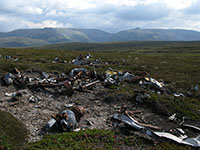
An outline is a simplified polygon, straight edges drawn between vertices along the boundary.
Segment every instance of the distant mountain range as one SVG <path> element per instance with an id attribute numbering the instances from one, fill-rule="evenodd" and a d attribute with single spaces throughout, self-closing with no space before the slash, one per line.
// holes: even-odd
<path id="1" fill-rule="evenodd" d="M 87 29 L 65 28 L 45 28 L 43 29 L 22 29 L 16 30 L 9 32 L 0 32 L 0 47 L 17 47 L 40 46 L 44 45 L 61 43 L 78 42 L 103 42 L 126 41 L 196 41 L 200 40 L 200 32 L 194 31 L 192 30 L 174 29 L 165 30 L 167 29 L 142 29 L 138 28 L 129 30 L 124 30 L 117 33 L 109 33 L 101 30 L 93 29 Z"/>

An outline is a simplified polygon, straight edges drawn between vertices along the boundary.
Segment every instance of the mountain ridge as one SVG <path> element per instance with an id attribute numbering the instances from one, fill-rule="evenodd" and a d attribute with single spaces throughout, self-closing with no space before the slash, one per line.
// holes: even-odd
<path id="1" fill-rule="evenodd" d="M 36 46 L 41 46 L 51 44 L 65 43 L 76 42 L 90 43 L 107 42 L 114 42 L 135 41 L 200 41 L 200 32 L 192 30 L 178 29 L 142 29 L 138 28 L 120 31 L 116 33 L 110 33 L 102 30 L 94 29 L 71 28 L 44 28 L 42 29 L 19 29 L 9 32 L 0 32 L 0 47 L 21 47 Z"/>

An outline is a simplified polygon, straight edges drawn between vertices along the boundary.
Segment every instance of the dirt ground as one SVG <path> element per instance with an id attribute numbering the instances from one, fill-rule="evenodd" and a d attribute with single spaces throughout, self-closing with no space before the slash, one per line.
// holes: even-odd
<path id="1" fill-rule="evenodd" d="M 113 98 L 108 96 L 105 88 L 99 83 L 95 86 L 91 93 L 75 91 L 75 92 L 71 97 L 63 95 L 55 95 L 45 91 L 36 92 L 25 89 L 26 93 L 21 96 L 18 100 L 14 100 L 9 97 L 5 96 L 5 93 L 15 92 L 19 90 L 12 85 L 8 86 L 4 86 L 2 82 L 0 89 L 0 109 L 11 113 L 15 117 L 19 119 L 27 128 L 29 132 L 29 136 L 28 141 L 31 142 L 36 141 L 41 139 L 45 133 L 43 132 L 42 128 L 44 128 L 47 122 L 51 119 L 51 115 L 59 112 L 64 109 L 66 109 L 65 104 L 73 104 L 83 106 L 86 110 L 86 114 L 82 117 L 80 122 L 78 123 L 78 127 L 82 128 L 113 129 L 113 123 L 111 119 L 114 113 L 118 112 L 121 106 L 127 106 L 127 110 L 140 110 L 143 112 L 136 115 L 149 124 L 155 125 L 161 128 L 162 132 L 163 131 L 171 132 L 173 135 L 176 131 L 175 130 L 181 120 L 177 120 L 176 122 L 170 122 L 168 119 L 169 116 L 163 116 L 154 113 L 149 107 L 144 104 L 137 104 L 134 98 L 128 95 L 117 95 Z M 31 102 L 28 100 L 30 96 L 35 96 L 39 97 L 39 100 L 35 102 Z M 193 136 L 199 135 L 194 132 L 190 132 L 189 130 L 184 130 Z"/>

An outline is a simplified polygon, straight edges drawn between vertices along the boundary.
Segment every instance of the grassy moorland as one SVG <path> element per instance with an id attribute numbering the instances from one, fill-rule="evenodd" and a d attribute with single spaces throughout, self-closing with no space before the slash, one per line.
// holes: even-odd
<path id="1" fill-rule="evenodd" d="M 100 64 L 95 67 L 91 66 L 83 66 L 89 69 L 95 69 L 98 73 L 102 73 L 110 67 L 119 70 L 128 71 L 134 74 L 138 71 L 144 71 L 148 72 L 150 76 L 158 80 L 163 80 L 171 91 L 187 93 L 188 89 L 195 85 L 200 83 L 200 42 L 127 42 L 123 43 L 109 43 L 89 44 L 77 43 L 61 44 L 37 48 L 29 48 L 25 49 L 19 48 L 0 48 L 1 61 L 0 70 L 0 75 L 2 76 L 7 72 L 11 72 L 15 66 L 20 70 L 35 69 L 50 72 L 62 72 L 69 73 L 70 70 L 75 67 L 81 67 L 69 63 L 70 61 L 81 53 L 85 54 L 89 53 L 93 56 L 92 60 L 98 59 Z M 156 95 L 152 93 L 150 100 L 145 104 L 152 108 L 155 112 L 160 112 L 165 115 L 176 113 L 180 116 L 187 116 L 194 120 L 200 121 L 200 116 L 199 112 L 200 108 L 200 93 L 195 93 L 189 98 L 178 98 L 168 95 Z M 52 149 L 67 149 L 65 148 L 72 145 L 65 144 L 75 140 L 80 137 L 85 137 L 85 143 L 76 143 L 75 146 L 70 149 L 79 149 L 80 145 L 84 147 L 84 144 L 89 143 L 87 140 L 91 141 L 90 136 L 99 137 L 97 141 L 93 141 L 100 145 L 103 143 L 100 139 L 111 144 L 98 149 L 112 149 L 118 146 L 114 144 L 117 139 L 105 136 L 113 133 L 108 131 L 99 131 L 95 130 L 94 132 L 90 131 L 79 133 L 69 133 L 47 137 L 45 137 L 41 142 L 30 144 L 32 145 L 26 149 L 51 149 L 53 148 L 48 146 L 56 143 L 56 147 Z M 130 84 L 126 84 L 115 88 L 112 87 L 108 90 L 112 90 L 113 95 L 117 93 L 135 94 L 133 92 L 134 85 Z M 57 57 L 68 62 L 66 63 L 51 63 Z M 4 59 L 8 55 L 20 59 L 17 61 Z M 166 142 L 165 147 L 170 147 L 167 149 L 183 149 L 180 147 L 172 148 Z M 163 149 L 161 145 L 155 149 Z M 91 149 L 91 147 L 87 147 L 84 149 Z M 126 145 L 124 140 L 122 144 Z M 73 134 L 74 138 L 70 138 Z"/>
<path id="2" fill-rule="evenodd" d="M 24 125 L 21 123 L 15 118 L 10 114 L 6 112 L 2 111 L 0 111 L 0 148 L 1 150 L 12 149 L 17 149 L 21 148 L 26 141 L 28 131 L 27 133 L 27 131 Z"/>
<path id="3" fill-rule="evenodd" d="M 98 130 L 95 129 L 91 130 L 84 130 L 79 132 L 69 133 L 57 134 L 49 136 L 49 135 L 44 137 L 41 141 L 33 143 L 28 144 L 25 148 L 25 150 L 33 150 L 46 149 L 51 150 L 49 149 L 58 150 L 72 149 L 83 150 L 102 150 L 106 149 L 110 150 L 117 149 L 115 150 L 126 149 L 135 149 L 136 146 L 138 148 L 136 149 L 155 150 L 167 150 L 171 149 L 180 150 L 190 150 L 190 147 L 184 146 L 178 146 L 174 144 L 164 143 L 158 144 L 155 146 L 153 142 L 150 140 L 136 136 L 125 136 L 123 137 L 117 136 L 117 134 L 111 131 L 105 130 Z"/>
<path id="4" fill-rule="evenodd" d="M 13 67 L 17 67 L 22 70 L 33 68 L 41 70 L 53 72 L 53 71 L 68 72 L 73 68 L 78 66 L 73 65 L 69 63 L 51 63 L 57 56 L 62 60 L 70 61 L 81 53 L 84 54 L 90 53 L 94 57 L 91 59 L 97 59 L 103 64 L 96 68 L 97 71 L 104 71 L 111 67 L 115 69 L 124 70 L 134 73 L 138 71 L 145 71 L 149 73 L 153 77 L 156 79 L 162 79 L 167 82 L 173 83 L 175 88 L 176 88 L 180 91 L 184 91 L 191 87 L 191 85 L 197 84 L 199 81 L 199 75 L 200 73 L 199 68 L 200 46 L 200 42 L 133 42 L 129 42 L 125 43 L 114 43 L 96 44 L 92 43 L 93 47 L 88 49 L 86 47 L 90 44 L 76 43 L 63 44 L 55 46 L 53 50 L 47 46 L 45 49 L 37 49 L 33 48 L 25 49 L 17 49 L 1 48 L 0 51 L 1 59 L 0 74 L 2 75 L 6 72 L 12 71 Z M 8 55 L 19 58 L 19 61 L 6 60 L 3 58 Z M 106 61 L 108 65 L 105 64 Z M 87 68 L 91 67 L 86 66 Z"/>

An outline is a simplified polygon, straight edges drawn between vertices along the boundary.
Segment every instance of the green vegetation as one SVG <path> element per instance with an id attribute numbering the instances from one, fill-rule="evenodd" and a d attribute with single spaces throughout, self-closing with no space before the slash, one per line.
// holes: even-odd
<path id="1" fill-rule="evenodd" d="M 0 149 L 4 150 L 9 149 L 20 149 L 26 141 L 27 135 L 27 131 L 24 125 L 21 123 L 15 118 L 10 114 L 6 112 L 2 111 L 0 111 Z"/>
<path id="2" fill-rule="evenodd" d="M 70 61 L 81 53 L 85 54 L 89 53 L 94 56 L 91 60 L 98 59 L 100 63 L 95 69 L 98 73 L 102 73 L 110 67 L 119 70 L 128 71 L 134 73 L 138 71 L 144 71 L 148 72 L 150 76 L 158 80 L 161 79 L 165 82 L 167 87 L 173 92 L 180 92 L 187 93 L 188 89 L 200 82 L 199 78 L 200 74 L 200 42 L 127 42 L 125 43 L 93 44 L 88 44 L 81 45 L 74 43 L 66 44 L 66 49 L 72 47 L 78 50 L 78 46 L 80 51 L 69 51 L 59 50 L 60 49 L 64 49 L 58 45 L 56 46 L 58 50 L 53 50 L 23 49 L 10 49 L 4 48 L 0 49 L 0 54 L 3 56 L 0 59 L 2 65 L 0 67 L 0 74 L 3 75 L 7 72 L 11 72 L 15 66 L 21 70 L 34 69 L 50 72 L 56 72 L 54 71 L 69 73 L 70 70 L 75 67 L 80 67 L 69 63 L 52 63 L 56 56 L 63 60 Z M 151 101 L 158 103 L 171 104 L 173 109 L 169 110 L 171 107 L 167 107 L 167 111 L 170 112 L 178 111 L 181 113 L 190 115 L 193 114 L 193 119 L 197 119 L 196 115 L 198 115 L 196 111 L 200 108 L 200 104 L 198 102 L 199 98 L 199 94 L 195 93 L 191 99 L 187 98 L 188 99 L 181 100 L 165 96 L 158 97 Z M 135 87 L 131 83 L 117 87 L 111 85 L 110 89 L 116 92 L 127 92 L 131 93 Z M 7 55 L 19 58 L 19 61 L 7 60 L 3 58 Z M 93 45 L 94 51 L 90 51 L 85 47 Z M 194 110 L 190 113 L 184 113 L 183 110 L 187 110 L 191 112 L 192 107 Z M 195 102 L 195 106 L 189 105 L 190 101 Z M 89 69 L 93 69 L 91 66 L 83 66 Z M 174 109 L 173 105 L 180 108 Z M 99 49 L 103 51 L 96 51 Z M 112 50 L 116 49 L 116 51 Z"/>
<path id="3" fill-rule="evenodd" d="M 12 72 L 13 68 L 16 67 L 20 70 L 35 69 L 40 71 L 53 72 L 64 72 L 68 74 L 70 70 L 76 67 L 81 67 L 69 63 L 70 61 L 81 53 L 84 55 L 89 53 L 93 56 L 92 60 L 99 59 L 100 64 L 92 67 L 90 66 L 80 66 L 89 69 L 95 69 L 98 73 L 102 73 L 111 67 L 111 68 L 119 70 L 128 71 L 134 74 L 139 71 L 147 71 L 151 77 L 165 82 L 168 89 L 173 92 L 181 92 L 185 94 L 193 86 L 200 83 L 200 42 L 126 42 L 124 43 L 95 43 L 89 44 L 77 43 L 61 44 L 43 47 L 37 48 L 39 49 L 33 48 L 19 49 L 1 48 L 0 53 L 1 57 L 0 74 L 2 76 L 7 72 Z M 81 147 L 87 149 L 92 149 L 95 145 L 97 149 L 112 149 L 124 146 L 139 146 L 134 144 L 144 141 L 144 139 L 137 141 L 137 139 L 129 137 L 119 140 L 120 138 L 110 131 L 98 130 L 87 130 L 80 132 L 49 135 L 41 141 L 35 143 L 31 143 L 26 149 L 67 149 L 65 148 L 78 149 Z M 200 107 L 200 94 L 196 93 L 188 98 L 176 98 L 171 95 L 158 95 L 154 93 L 151 93 L 151 98 L 144 102 L 144 105 L 148 105 L 155 111 L 160 113 L 160 115 L 168 115 L 174 113 L 178 114 L 178 116 L 187 116 L 194 120 L 200 121 L 199 113 Z M 126 83 L 119 86 L 110 86 L 107 90 L 109 96 L 115 98 L 118 94 L 134 96 L 134 90 L 138 87 L 134 84 L 130 84 Z M 155 146 L 148 142 L 140 144 L 146 147 L 150 147 L 150 149 L 182 149 L 184 147 L 166 143 Z M 1 141 L 3 141 L 3 146 L 8 147 L 14 145 L 13 143 L 9 143 L 9 133 L 1 133 L 0 135 L 8 135 L 0 137 L 7 137 Z M 4 58 L 7 55 L 20 58 L 18 61 L 8 60 Z M 59 63 L 51 63 L 57 57 L 67 62 L 67 63 L 57 62 Z M 12 132 L 16 133 L 17 129 Z M 0 119 L 8 117 L 0 117 Z"/>
<path id="4" fill-rule="evenodd" d="M 1 43 L 0 44 L 1 47 L 7 47 L 9 45 L 11 47 L 27 47 L 31 45 L 32 46 L 37 46 L 46 44 L 50 44 L 47 41 L 38 39 L 34 39 L 22 37 L 7 37 L 3 38 L 0 38 Z"/>
<path id="5" fill-rule="evenodd" d="M 28 144 L 24 149 L 27 150 L 38 150 L 42 149 L 49 150 L 53 149 L 54 150 L 61 150 L 70 149 L 77 150 L 75 149 L 82 150 L 102 150 L 107 149 L 105 150 L 122 149 L 133 149 L 138 148 L 136 149 L 157 150 L 172 150 L 170 149 L 177 150 L 191 150 L 191 148 L 186 146 L 182 146 L 173 144 L 166 143 L 162 143 L 155 146 L 153 141 L 143 138 L 136 136 L 138 135 L 131 136 L 127 136 L 123 137 L 116 134 L 112 131 L 104 130 L 99 130 L 95 129 L 91 130 L 87 129 L 88 130 L 83 130 L 78 132 L 68 133 L 49 135 L 45 136 L 41 141 Z"/>
<path id="6" fill-rule="evenodd" d="M 171 115 L 175 113 L 181 118 L 181 117 L 186 116 L 190 118 L 191 119 L 196 120 L 200 120 L 200 115 L 199 110 L 200 106 L 200 102 L 198 99 L 192 98 L 181 98 L 183 97 L 176 98 L 172 96 L 162 95 L 160 95 L 152 94 L 150 99 L 148 99 L 145 103 L 150 105 L 153 111 L 154 111 L 157 113 L 164 115 Z"/>
<path id="7" fill-rule="evenodd" d="M 113 145 L 115 144 L 114 135 L 114 133 L 110 131 L 102 130 L 87 130 L 83 131 L 70 133 L 56 134 L 52 136 L 53 135 L 46 136 L 40 141 L 35 143 L 31 143 L 28 147 L 24 148 L 27 150 L 52 149 L 56 150 L 57 149 L 61 150 L 64 149 L 83 149 L 81 150 L 90 149 L 113 149 Z"/>
<path id="8" fill-rule="evenodd" d="M 77 50 L 83 51 L 81 50 L 88 51 L 113 51 L 118 52 L 123 51 L 127 51 L 143 53 L 185 53 L 183 52 L 192 53 L 196 53 L 196 51 L 198 51 L 200 47 L 200 43 L 197 41 L 190 41 L 186 42 L 176 41 L 150 41 L 133 41 L 129 42 L 115 42 L 95 43 L 83 43 L 79 42 L 69 43 L 65 43 L 49 45 L 38 47 L 36 47 L 36 49 L 53 50 L 72 50 L 79 51 Z"/>
<path id="9" fill-rule="evenodd" d="M 196 31 L 188 30 L 181 30 L 175 29 L 171 30 L 155 29 L 138 29 L 124 30 L 117 33 L 109 33 L 101 30 L 93 29 L 86 29 L 64 28 L 45 28 L 43 29 L 23 29 L 15 30 L 11 32 L 4 33 L 0 33 L 0 47 L 17 47 L 36 46 L 50 44 L 64 43 L 75 42 L 104 42 L 127 41 L 196 41 L 200 40 L 200 33 Z"/>

